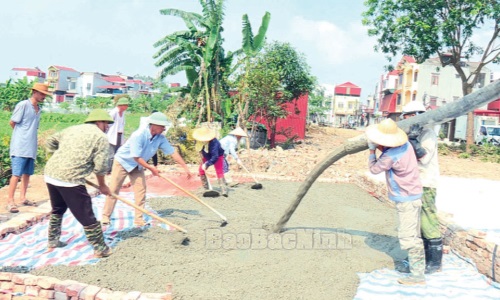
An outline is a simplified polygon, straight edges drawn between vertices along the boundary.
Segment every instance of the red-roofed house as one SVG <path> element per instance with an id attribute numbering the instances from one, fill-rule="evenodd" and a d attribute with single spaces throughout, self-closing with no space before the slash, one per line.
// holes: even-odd
<path id="1" fill-rule="evenodd" d="M 333 122 L 334 126 L 340 126 L 345 123 L 349 122 L 351 119 L 356 120 L 359 112 L 361 88 L 354 84 L 350 82 L 346 82 L 335 86 L 334 93 L 331 110 L 333 111 L 334 118 Z"/>
<path id="2" fill-rule="evenodd" d="M 68 93 L 72 94 L 71 99 L 76 90 L 77 81 L 81 73 L 69 67 L 66 67 L 53 65 L 48 68 L 48 76 L 47 81 L 49 85 L 49 90 L 53 92 L 53 97 L 56 102 L 65 102 L 65 95 Z"/>
<path id="3" fill-rule="evenodd" d="M 45 82 L 46 77 L 46 73 L 42 71 L 37 67 L 33 68 L 24 68 L 16 67 L 11 70 L 10 75 L 10 79 L 12 79 L 15 83 L 15 81 L 20 80 L 26 77 L 28 81 L 40 82 L 41 83 Z"/>

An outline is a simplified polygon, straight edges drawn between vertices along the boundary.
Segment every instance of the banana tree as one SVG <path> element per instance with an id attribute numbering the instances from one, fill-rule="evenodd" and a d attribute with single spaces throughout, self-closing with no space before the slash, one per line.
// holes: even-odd
<path id="1" fill-rule="evenodd" d="M 245 55 L 244 60 L 244 75 L 240 86 L 239 101 L 237 102 L 238 116 L 238 124 L 244 124 L 248 118 L 249 102 L 247 87 L 248 87 L 247 78 L 250 66 L 250 61 L 257 56 L 257 55 L 262 49 L 265 43 L 265 38 L 270 21 L 271 16 L 269 12 L 266 12 L 262 18 L 262 21 L 258 31 L 257 35 L 253 35 L 251 24 L 247 14 L 242 15 L 242 51 Z M 247 140 L 247 144 L 249 147 L 249 143 Z"/>

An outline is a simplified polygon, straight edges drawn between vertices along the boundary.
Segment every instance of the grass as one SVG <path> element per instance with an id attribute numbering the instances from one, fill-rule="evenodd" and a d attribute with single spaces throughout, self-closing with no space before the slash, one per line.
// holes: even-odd
<path id="1" fill-rule="evenodd" d="M 83 123 L 87 115 L 79 114 L 72 114 L 50 113 L 43 113 L 40 122 L 39 135 L 43 135 L 44 132 L 57 131 L 64 129 L 71 126 Z M 140 118 L 148 115 L 145 113 L 126 113 L 125 136 L 127 137 L 140 126 Z M 12 132 L 12 128 L 10 127 L 9 122 L 12 112 L 0 111 L 0 128 L 0 137 L 6 135 L 11 136 Z"/>

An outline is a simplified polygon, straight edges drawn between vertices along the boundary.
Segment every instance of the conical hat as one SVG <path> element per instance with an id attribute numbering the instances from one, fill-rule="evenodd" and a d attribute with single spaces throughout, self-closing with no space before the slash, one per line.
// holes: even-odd
<path id="1" fill-rule="evenodd" d="M 404 144 L 409 140 L 405 132 L 397 126 L 397 124 L 391 119 L 386 119 L 380 123 L 371 125 L 366 129 L 366 133 L 367 139 L 378 145 L 381 145 L 387 147 L 396 147 L 400 146 Z"/>
<path id="2" fill-rule="evenodd" d="M 247 135 L 244 131 L 244 130 L 239 127 L 238 127 L 233 130 L 229 132 L 229 134 L 237 136 L 246 137 L 247 137 Z"/>
<path id="3" fill-rule="evenodd" d="M 215 138 L 216 135 L 214 131 L 211 129 L 204 127 L 200 127 L 202 128 L 198 128 L 193 131 L 193 138 L 198 141 L 205 142 L 210 141 Z"/>

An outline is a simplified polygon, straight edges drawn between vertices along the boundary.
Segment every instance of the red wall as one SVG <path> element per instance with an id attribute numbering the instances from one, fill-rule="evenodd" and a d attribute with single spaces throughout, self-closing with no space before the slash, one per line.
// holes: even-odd
<path id="1" fill-rule="evenodd" d="M 305 133 L 307 112 L 308 98 L 308 94 L 304 94 L 294 101 L 286 104 L 285 109 L 290 113 L 286 119 L 278 119 L 276 132 L 278 133 L 284 129 L 291 128 L 290 136 L 296 135 L 298 136 L 297 140 L 303 140 L 305 137 Z M 284 135 L 276 134 L 276 142 L 284 142 L 288 139 Z M 265 125 L 268 130 L 268 138 L 270 138 L 270 133 L 269 128 L 265 120 L 256 117 L 256 121 Z M 298 111 L 298 114 L 295 112 Z"/>

